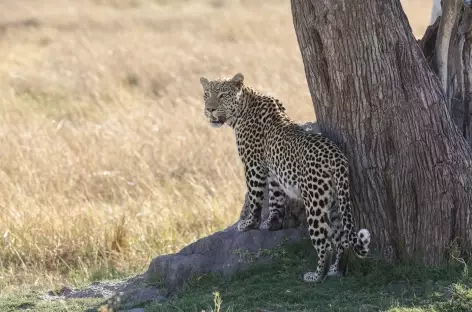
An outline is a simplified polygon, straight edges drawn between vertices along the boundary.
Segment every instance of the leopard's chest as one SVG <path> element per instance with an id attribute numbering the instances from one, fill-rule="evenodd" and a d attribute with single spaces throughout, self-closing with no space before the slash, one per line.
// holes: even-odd
<path id="1" fill-rule="evenodd" d="M 277 170 L 270 170 L 269 173 L 269 179 L 277 182 L 283 190 L 286 195 L 291 198 L 294 199 L 300 198 L 300 194 L 299 183 L 293 176 L 286 174 Z"/>

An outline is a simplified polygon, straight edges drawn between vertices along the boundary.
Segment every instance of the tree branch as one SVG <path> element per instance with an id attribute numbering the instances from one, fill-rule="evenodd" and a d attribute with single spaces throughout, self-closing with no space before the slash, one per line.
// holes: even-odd
<path id="1" fill-rule="evenodd" d="M 448 55 L 451 38 L 463 5 L 463 0 L 443 0 L 443 8 L 436 43 L 436 53 L 434 61 L 442 86 L 446 94 L 448 94 Z M 450 103 L 448 103 L 448 108 L 450 111 Z"/>

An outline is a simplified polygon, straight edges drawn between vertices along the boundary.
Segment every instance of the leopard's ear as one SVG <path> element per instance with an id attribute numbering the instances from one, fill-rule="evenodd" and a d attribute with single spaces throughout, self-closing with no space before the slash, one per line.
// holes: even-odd
<path id="1" fill-rule="evenodd" d="M 209 80 L 205 77 L 201 76 L 203 77 L 200 77 L 200 84 L 204 87 L 202 88 L 207 88 L 209 84 Z"/>
<path id="2" fill-rule="evenodd" d="M 231 81 L 239 90 L 242 86 L 244 81 L 244 77 L 241 73 L 237 73 L 231 80 Z"/>

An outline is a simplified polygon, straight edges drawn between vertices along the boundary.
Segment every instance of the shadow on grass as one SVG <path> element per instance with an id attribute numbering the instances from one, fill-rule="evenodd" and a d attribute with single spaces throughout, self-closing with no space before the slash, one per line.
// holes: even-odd
<path id="1" fill-rule="evenodd" d="M 280 259 L 273 265 L 255 267 L 248 272 L 237 274 L 227 280 L 216 274 L 206 275 L 189 281 L 179 294 L 166 303 L 154 303 L 147 306 L 145 311 L 182 311 L 186 312 L 217 311 L 321 311 L 356 311 L 389 311 L 393 312 L 406 311 L 417 312 L 424 311 L 453 312 L 472 311 L 472 280 L 464 273 L 464 265 L 454 264 L 438 268 L 428 268 L 417 265 L 392 265 L 373 258 L 363 261 L 351 258 L 349 275 L 344 278 L 327 278 L 323 284 L 308 284 L 303 281 L 302 277 L 305 272 L 316 267 L 316 254 L 308 242 L 298 245 L 286 246 L 277 252 Z M 221 310 L 214 297 L 215 293 L 222 298 Z"/>
<path id="2" fill-rule="evenodd" d="M 236 274 L 229 278 L 224 278 L 217 274 L 210 274 L 194 278 L 186 283 L 184 287 L 168 301 L 163 303 L 152 302 L 145 307 L 145 311 L 156 312 L 217 312 L 257 311 L 262 312 L 302 311 L 323 312 L 369 312 L 377 311 L 400 312 L 472 312 L 472 279 L 467 273 L 468 267 L 457 263 L 437 268 L 428 268 L 420 265 L 404 264 L 391 265 L 374 257 L 364 261 L 351 257 L 349 274 L 344 278 L 328 278 L 322 284 L 308 284 L 303 281 L 303 274 L 316 266 L 316 253 L 308 241 L 301 244 L 287 245 L 267 252 L 271 253 L 279 259 L 273 264 L 255 266 L 249 271 Z M 38 294 L 30 293 L 26 295 L 0 297 L 0 311 L 35 311 L 44 312 L 67 311 L 96 311 L 103 303 L 103 299 L 95 298 L 52 301 L 42 300 Z M 128 306 L 124 301 L 121 312 L 137 306 Z"/>

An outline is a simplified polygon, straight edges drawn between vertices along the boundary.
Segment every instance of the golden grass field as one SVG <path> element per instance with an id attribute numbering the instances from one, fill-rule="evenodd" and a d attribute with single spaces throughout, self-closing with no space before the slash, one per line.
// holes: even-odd
<path id="1" fill-rule="evenodd" d="M 245 185 L 231 130 L 210 128 L 203 116 L 199 76 L 216 77 L 243 73 L 248 84 L 276 95 L 285 102 L 290 115 L 297 121 L 312 121 L 315 117 L 306 83 L 303 66 L 293 27 L 289 1 L 219 0 L 43 0 L 14 0 L 0 3 L 0 140 L 0 292 L 16 291 L 19 287 L 55 287 L 64 283 L 78 284 L 94 279 L 132 273 L 144 269 L 153 257 L 178 250 L 189 242 L 229 225 L 237 219 L 243 200 Z M 405 0 L 403 4 L 417 37 L 422 35 L 429 20 L 431 2 L 424 0 Z"/>

